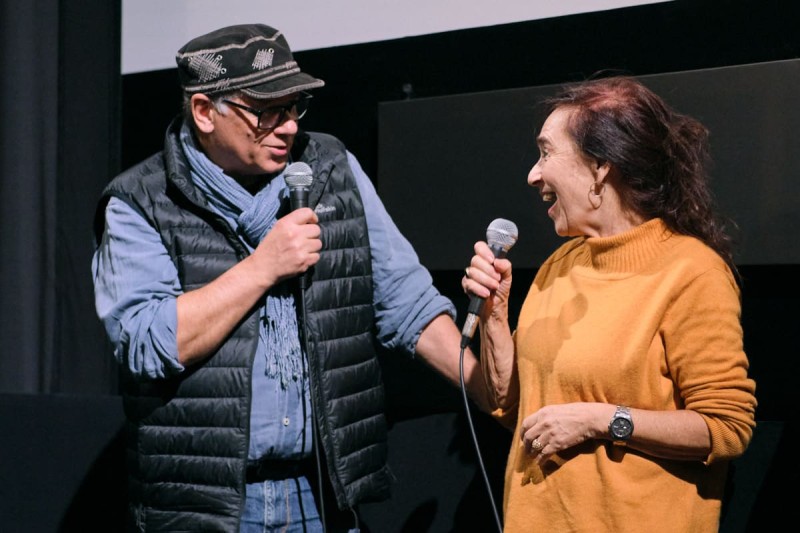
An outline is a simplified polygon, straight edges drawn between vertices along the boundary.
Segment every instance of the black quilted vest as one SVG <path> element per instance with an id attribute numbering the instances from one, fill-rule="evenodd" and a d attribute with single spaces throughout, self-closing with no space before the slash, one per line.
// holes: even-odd
<path id="1" fill-rule="evenodd" d="M 314 266 L 305 299 L 310 384 L 320 438 L 337 503 L 342 510 L 361 502 L 385 499 L 389 493 L 383 387 L 374 345 L 370 246 L 362 203 L 342 144 L 330 135 L 299 133 L 292 156 L 312 166 L 314 179 L 308 202 L 318 213 L 323 245 L 320 261 Z M 252 311 L 211 358 L 171 379 L 141 383 L 123 375 L 123 400 L 127 419 L 130 516 L 130 529 L 137 531 L 238 531 L 245 491 L 244 471 L 248 450 L 252 363 L 258 339 L 257 310 Z M 95 224 L 96 239 L 102 235 L 104 208 L 110 196 L 118 197 L 138 211 L 156 229 L 175 263 L 184 292 L 208 284 L 248 254 L 223 221 L 207 209 L 203 195 L 191 185 L 186 161 L 177 139 L 180 123 L 176 120 L 167 132 L 165 150 L 118 176 L 107 187 L 98 208 Z"/>

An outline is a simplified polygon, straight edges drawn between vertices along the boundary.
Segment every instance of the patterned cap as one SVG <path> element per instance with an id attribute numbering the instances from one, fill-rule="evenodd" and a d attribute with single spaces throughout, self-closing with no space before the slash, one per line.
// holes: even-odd
<path id="1" fill-rule="evenodd" d="M 191 40 L 177 52 L 176 57 L 181 85 L 186 92 L 210 94 L 239 90 L 255 99 L 271 99 L 323 86 L 325 82 L 302 72 L 294 59 L 286 38 L 280 31 L 262 24 L 246 24 L 225 27 Z"/>

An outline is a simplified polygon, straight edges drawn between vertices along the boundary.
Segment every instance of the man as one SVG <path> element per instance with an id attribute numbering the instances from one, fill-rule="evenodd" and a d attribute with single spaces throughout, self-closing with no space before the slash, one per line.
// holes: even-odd
<path id="1" fill-rule="evenodd" d="M 301 71 L 282 32 L 262 24 L 230 26 L 193 39 L 178 51 L 176 59 L 184 95 L 184 112 L 168 128 L 163 150 L 115 178 L 104 191 L 94 227 L 99 244 L 92 263 L 98 314 L 105 326 L 123 370 L 124 405 L 129 422 L 130 526 L 137 531 L 263 531 L 272 527 L 335 531 L 340 517 L 329 508 L 345 510 L 345 528 L 357 529 L 357 504 L 387 497 L 389 488 L 382 384 L 374 343 L 418 355 L 453 382 L 459 383 L 459 342 L 452 303 L 438 293 L 408 242 L 400 235 L 354 156 L 335 137 L 297 129 L 313 91 L 325 83 Z M 289 210 L 283 172 L 291 162 L 305 162 L 313 171 L 308 206 Z M 472 354 L 465 354 L 465 379 L 475 402 L 488 409 L 481 369 Z M 313 478 L 325 479 L 328 492 L 316 490 Z M 315 502 L 312 490 L 335 499 Z"/>

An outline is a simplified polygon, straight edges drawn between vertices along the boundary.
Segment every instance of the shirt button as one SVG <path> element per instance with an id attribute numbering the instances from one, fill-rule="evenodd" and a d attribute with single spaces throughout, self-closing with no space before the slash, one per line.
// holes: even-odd
<path id="1" fill-rule="evenodd" d="M 283 420 L 283 424 L 284 426 L 288 426 L 290 423 L 290 419 L 287 417 L 286 416 Z"/>

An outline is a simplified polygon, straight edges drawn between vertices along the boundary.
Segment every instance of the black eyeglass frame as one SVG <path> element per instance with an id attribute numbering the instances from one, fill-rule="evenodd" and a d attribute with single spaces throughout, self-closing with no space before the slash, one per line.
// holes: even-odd
<path id="1" fill-rule="evenodd" d="M 222 102 L 253 114 L 257 119 L 256 126 L 259 130 L 270 131 L 282 124 L 294 110 L 292 119 L 298 121 L 307 113 L 310 101 L 314 97 L 310 94 L 306 93 L 301 93 L 299 97 L 285 104 L 266 107 L 260 110 L 251 107 L 228 99 L 223 99 Z M 265 127 L 262 123 L 265 117 L 269 117 L 273 117 L 269 125 Z M 272 115 L 265 115 L 268 113 L 272 113 Z"/>

